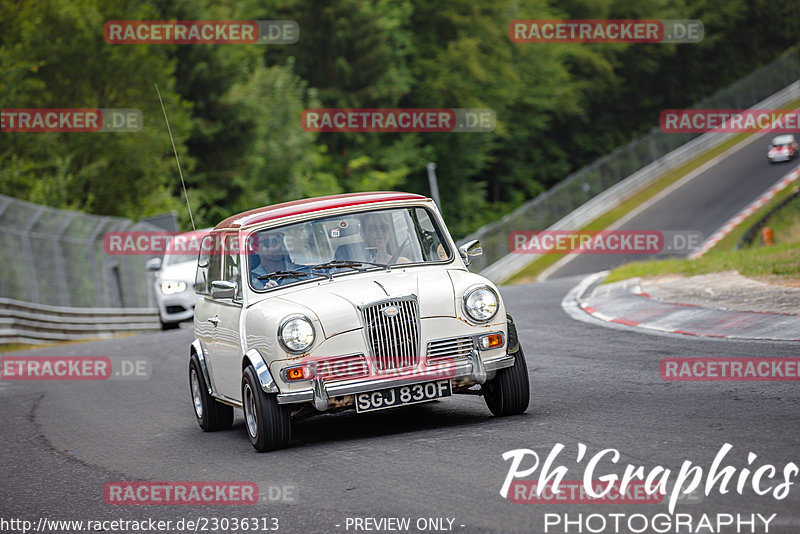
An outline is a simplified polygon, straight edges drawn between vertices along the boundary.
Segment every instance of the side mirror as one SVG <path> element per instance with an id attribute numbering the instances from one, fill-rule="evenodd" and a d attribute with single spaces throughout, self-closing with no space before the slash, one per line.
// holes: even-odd
<path id="1" fill-rule="evenodd" d="M 471 261 L 470 258 L 473 257 L 481 256 L 483 252 L 481 244 L 479 240 L 472 240 L 459 247 L 459 252 L 466 265 L 469 265 Z"/>
<path id="2" fill-rule="evenodd" d="M 145 265 L 145 269 L 150 272 L 154 272 L 160 270 L 162 266 L 162 258 L 156 257 L 157 258 L 152 258 L 147 261 Z"/>
<path id="3" fill-rule="evenodd" d="M 228 281 L 212 281 L 211 298 L 216 299 L 231 299 L 235 296 L 236 290 L 236 284 Z"/>

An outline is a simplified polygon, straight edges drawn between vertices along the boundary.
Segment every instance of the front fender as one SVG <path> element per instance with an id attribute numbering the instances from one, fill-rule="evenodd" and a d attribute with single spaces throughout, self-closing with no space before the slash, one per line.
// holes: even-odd
<path id="1" fill-rule="evenodd" d="M 210 375 L 206 359 L 207 351 L 202 341 L 197 337 L 191 344 L 190 355 L 196 354 L 208 389 L 208 393 L 213 396 L 217 396 L 213 388 L 213 383 L 210 379 Z"/>
<path id="2" fill-rule="evenodd" d="M 507 333 L 508 337 L 507 346 L 507 353 L 512 354 L 516 353 L 519 349 L 519 341 L 517 332 L 515 324 L 510 314 L 507 314 Z"/>
<path id="3" fill-rule="evenodd" d="M 248 365 L 252 365 L 257 375 L 263 391 L 266 393 L 279 393 L 278 387 L 270 372 L 263 356 L 257 349 L 250 349 L 245 353 L 243 360 L 243 370 Z"/>

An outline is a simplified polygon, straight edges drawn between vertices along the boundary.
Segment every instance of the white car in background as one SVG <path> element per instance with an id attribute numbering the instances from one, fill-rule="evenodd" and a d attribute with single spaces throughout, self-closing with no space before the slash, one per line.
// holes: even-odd
<path id="1" fill-rule="evenodd" d="M 798 144 L 793 135 L 787 134 L 774 137 L 768 150 L 768 158 L 771 163 L 792 160 L 798 156 Z"/>
<path id="2" fill-rule="evenodd" d="M 182 236 L 175 236 L 167 246 L 167 253 L 161 258 L 151 258 L 146 264 L 146 269 L 155 273 L 153 285 L 161 324 L 163 330 L 178 328 L 181 322 L 192 320 L 194 315 L 194 308 L 198 298 L 194 286 L 198 258 L 197 254 L 183 254 L 170 252 L 175 250 L 175 239 Z M 211 229 L 201 230 L 200 238 Z"/>

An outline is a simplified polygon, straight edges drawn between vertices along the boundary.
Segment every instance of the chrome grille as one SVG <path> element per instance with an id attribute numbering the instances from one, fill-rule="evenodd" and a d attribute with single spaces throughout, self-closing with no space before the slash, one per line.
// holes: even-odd
<path id="1" fill-rule="evenodd" d="M 427 359 L 429 362 L 444 359 L 455 359 L 468 357 L 473 347 L 472 337 L 466 336 L 464 337 L 458 337 L 436 340 L 429 342 L 427 348 Z"/>
<path id="2" fill-rule="evenodd" d="M 419 315 L 417 301 L 411 298 L 404 298 L 385 301 L 362 308 L 367 339 L 375 369 L 379 371 L 384 371 L 415 366 L 419 361 Z M 383 312 L 390 308 L 396 308 L 397 314 L 390 316 Z"/>
<path id="3" fill-rule="evenodd" d="M 319 377 L 327 381 L 342 380 L 367 376 L 368 372 L 366 357 L 362 354 L 357 354 L 322 360 L 316 363 L 316 372 Z"/>

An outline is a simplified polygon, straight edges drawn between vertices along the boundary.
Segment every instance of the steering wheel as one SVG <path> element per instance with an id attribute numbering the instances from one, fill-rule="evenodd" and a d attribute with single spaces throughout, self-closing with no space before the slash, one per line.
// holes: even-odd
<path id="1" fill-rule="evenodd" d="M 402 254 L 405 249 L 409 247 L 410 243 L 410 236 L 408 236 L 402 244 L 398 248 L 394 255 L 391 257 L 387 263 L 389 265 L 393 265 Z"/>

